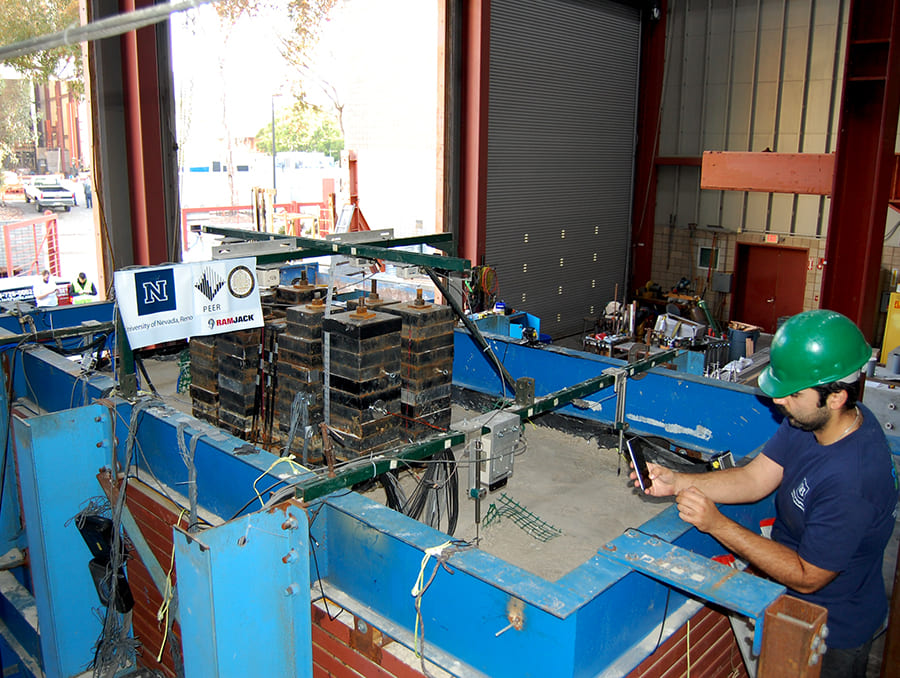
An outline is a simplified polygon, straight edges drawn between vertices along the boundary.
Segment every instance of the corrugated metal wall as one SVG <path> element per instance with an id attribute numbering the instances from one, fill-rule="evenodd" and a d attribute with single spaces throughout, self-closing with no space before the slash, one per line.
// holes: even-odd
<path id="1" fill-rule="evenodd" d="M 822 153 L 835 151 L 849 0 L 669 0 L 667 55 L 660 146 L 660 156 L 699 156 L 704 150 L 800 152 Z M 769 232 L 819 238 L 825 235 L 831 199 L 819 196 L 713 191 L 699 190 L 699 167 L 669 166 L 660 167 L 657 197 L 656 224 L 719 226 L 730 231 Z"/>
<path id="2" fill-rule="evenodd" d="M 541 331 L 557 338 L 582 331 L 583 316 L 598 314 L 612 297 L 617 282 L 621 298 L 628 252 L 639 59 L 640 16 L 636 9 L 608 0 L 493 0 L 491 5 L 490 70 L 486 262 L 498 269 L 501 296 L 507 304 L 541 317 Z"/>

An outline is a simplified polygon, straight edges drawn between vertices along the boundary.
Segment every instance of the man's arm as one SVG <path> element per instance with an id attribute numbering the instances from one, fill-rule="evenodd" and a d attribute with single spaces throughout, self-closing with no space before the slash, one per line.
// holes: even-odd
<path id="1" fill-rule="evenodd" d="M 676 500 L 680 517 L 700 530 L 711 535 L 730 551 L 757 567 L 775 580 L 800 593 L 809 593 L 819 590 L 835 578 L 838 573 L 817 567 L 800 557 L 797 552 L 779 543 L 756 534 L 721 514 L 713 502 L 696 487 L 689 487 L 678 493 Z"/>
<path id="2" fill-rule="evenodd" d="M 33 286 L 33 290 L 36 299 L 40 299 L 41 300 L 47 298 L 52 294 L 56 294 L 56 290 L 54 285 L 54 287 L 47 287 L 42 293 L 38 293 Z"/>
<path id="3" fill-rule="evenodd" d="M 746 466 L 697 474 L 675 472 L 660 465 L 649 463 L 648 468 L 652 483 L 645 493 L 655 496 L 666 496 L 677 495 L 688 487 L 696 487 L 712 501 L 731 504 L 755 502 L 769 495 L 780 484 L 783 474 L 782 467 L 763 454 L 759 454 Z M 636 478 L 633 472 L 630 477 Z M 640 487 L 636 481 L 635 486 Z"/>

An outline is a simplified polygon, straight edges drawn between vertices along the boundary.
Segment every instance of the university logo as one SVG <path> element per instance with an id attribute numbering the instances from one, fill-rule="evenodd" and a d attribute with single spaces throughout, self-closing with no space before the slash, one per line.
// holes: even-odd
<path id="1" fill-rule="evenodd" d="M 174 269 L 167 268 L 135 272 L 134 277 L 138 316 L 142 316 L 176 310 L 177 305 L 174 282 Z"/>
<path id="2" fill-rule="evenodd" d="M 797 486 L 794 487 L 791 492 L 791 497 L 794 504 L 800 511 L 805 512 L 805 500 L 810 488 L 806 477 L 804 477 Z"/>
<path id="3" fill-rule="evenodd" d="M 211 267 L 205 267 L 201 276 L 193 285 L 198 290 L 211 302 L 225 283 L 224 279 Z"/>

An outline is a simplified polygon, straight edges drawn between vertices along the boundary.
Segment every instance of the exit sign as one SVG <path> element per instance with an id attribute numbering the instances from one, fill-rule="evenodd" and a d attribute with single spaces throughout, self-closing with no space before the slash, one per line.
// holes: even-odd
<path id="1" fill-rule="evenodd" d="M 765 234 L 765 242 L 768 243 L 772 243 L 777 244 L 778 242 L 778 238 L 777 234 Z"/>

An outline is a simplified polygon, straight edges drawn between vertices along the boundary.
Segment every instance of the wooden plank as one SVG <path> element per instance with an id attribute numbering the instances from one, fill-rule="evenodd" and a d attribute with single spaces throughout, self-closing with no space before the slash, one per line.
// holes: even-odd
<path id="1" fill-rule="evenodd" d="M 826 195 L 831 194 L 834 177 L 835 158 L 833 154 L 754 152 L 733 152 L 705 151 L 702 158 L 700 188 L 707 189 Z"/>

